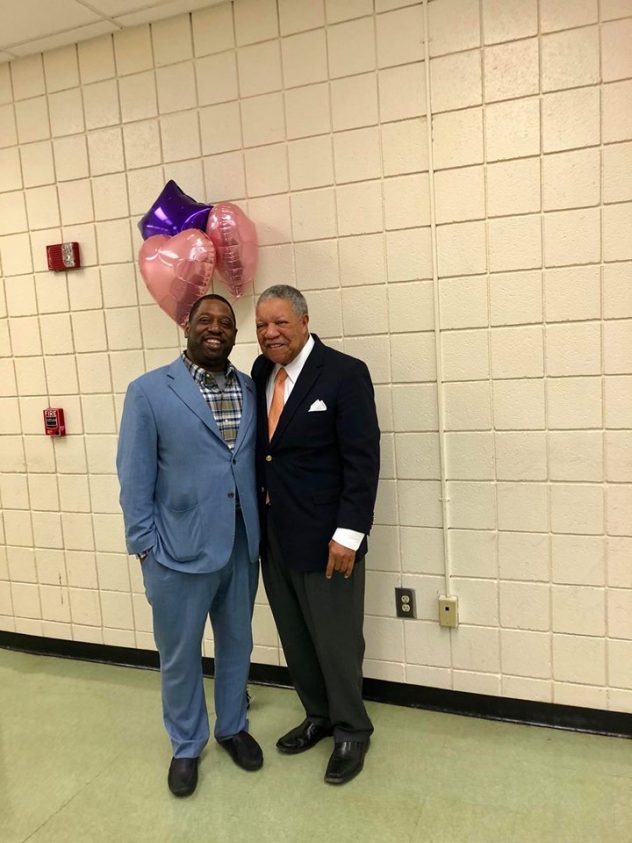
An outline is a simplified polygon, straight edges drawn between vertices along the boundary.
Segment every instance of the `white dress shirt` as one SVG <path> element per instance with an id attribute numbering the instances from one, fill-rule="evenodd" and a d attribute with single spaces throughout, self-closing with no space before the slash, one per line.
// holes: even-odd
<path id="1" fill-rule="evenodd" d="M 285 384 L 284 404 L 286 403 L 307 360 L 315 344 L 313 337 L 309 335 L 308 340 L 295 358 L 284 367 L 287 373 Z M 354 551 L 358 549 L 364 537 L 363 533 L 346 528 L 337 527 L 332 537 L 334 541 Z M 269 410 L 274 390 L 274 382 L 277 372 L 281 368 L 281 364 L 275 364 L 270 375 L 266 388 L 267 409 Z"/>

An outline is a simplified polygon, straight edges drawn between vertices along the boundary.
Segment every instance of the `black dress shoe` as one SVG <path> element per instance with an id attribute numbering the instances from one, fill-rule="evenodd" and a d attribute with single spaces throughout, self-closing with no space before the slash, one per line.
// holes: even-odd
<path id="1" fill-rule="evenodd" d="M 168 785 L 170 790 L 175 796 L 182 797 L 189 796 L 195 791 L 198 779 L 198 764 L 199 758 L 177 758 L 173 757 L 171 762 L 168 774 Z"/>
<path id="2" fill-rule="evenodd" d="M 331 784 L 344 784 L 360 773 L 363 767 L 364 757 L 369 747 L 369 740 L 365 742 L 351 741 L 337 742 L 328 763 L 325 775 L 325 782 Z"/>
<path id="3" fill-rule="evenodd" d="M 296 754 L 307 750 L 311 748 L 324 738 L 332 735 L 332 728 L 316 724 L 307 719 L 302 723 L 293 729 L 277 741 L 276 745 L 279 751 L 288 754 Z"/>
<path id="4" fill-rule="evenodd" d="M 253 771 L 260 769 L 263 764 L 263 754 L 261 748 L 254 738 L 247 732 L 242 730 L 232 737 L 220 740 L 218 738 L 218 743 L 227 751 L 235 763 L 244 770 Z"/>

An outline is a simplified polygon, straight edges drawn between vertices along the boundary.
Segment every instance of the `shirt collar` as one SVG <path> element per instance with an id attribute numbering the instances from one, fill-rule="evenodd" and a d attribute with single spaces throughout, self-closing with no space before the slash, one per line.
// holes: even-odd
<path id="1" fill-rule="evenodd" d="M 284 366 L 288 377 L 292 383 L 294 385 L 300 374 L 315 344 L 313 337 L 310 333 L 305 344 L 297 356 L 291 362 Z M 276 376 L 276 374 L 281 367 L 281 364 L 275 364 L 271 374 L 272 381 Z"/>
<path id="2" fill-rule="evenodd" d="M 205 384 L 207 381 L 207 374 L 213 374 L 191 361 L 187 356 L 185 351 L 183 351 L 181 356 L 184 363 L 195 381 L 201 384 Z M 228 360 L 224 374 L 227 378 L 235 375 L 235 369 L 231 362 Z"/>

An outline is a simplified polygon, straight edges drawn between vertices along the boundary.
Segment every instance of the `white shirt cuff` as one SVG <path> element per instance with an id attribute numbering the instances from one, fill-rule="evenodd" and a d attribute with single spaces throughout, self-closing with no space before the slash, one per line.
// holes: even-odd
<path id="1" fill-rule="evenodd" d="M 342 545 L 355 551 L 357 551 L 363 540 L 365 534 L 345 528 L 337 528 L 333 536 L 333 540 Z"/>

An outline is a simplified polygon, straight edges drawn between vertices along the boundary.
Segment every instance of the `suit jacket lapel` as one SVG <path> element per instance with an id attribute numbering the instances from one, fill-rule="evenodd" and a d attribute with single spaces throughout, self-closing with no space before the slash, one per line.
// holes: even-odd
<path id="1" fill-rule="evenodd" d="M 318 338 L 314 336 L 315 344 L 305 363 L 280 416 L 278 424 L 271 441 L 275 441 L 281 436 L 295 414 L 307 394 L 321 374 L 324 363 L 323 357 L 324 347 Z"/>
<path id="2" fill-rule="evenodd" d="M 253 369 L 253 378 L 255 382 L 257 394 L 257 404 L 260 411 L 262 411 L 264 416 L 267 416 L 267 407 L 266 392 L 268 381 L 274 365 L 273 363 L 262 356 L 259 360 L 259 365 Z"/>
<path id="3" fill-rule="evenodd" d="M 255 405 L 256 399 L 254 387 L 251 380 L 247 382 L 241 372 L 235 370 L 242 390 L 242 414 L 234 450 L 237 452 L 248 432 L 251 426 L 256 420 Z"/>
<path id="4" fill-rule="evenodd" d="M 197 384 L 193 379 L 182 360 L 178 358 L 168 367 L 167 374 L 171 388 L 192 412 L 196 414 L 207 427 L 221 442 L 225 444 L 224 440 L 217 426 L 212 412 L 203 397 Z"/>

